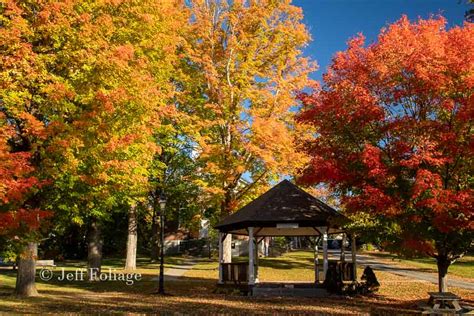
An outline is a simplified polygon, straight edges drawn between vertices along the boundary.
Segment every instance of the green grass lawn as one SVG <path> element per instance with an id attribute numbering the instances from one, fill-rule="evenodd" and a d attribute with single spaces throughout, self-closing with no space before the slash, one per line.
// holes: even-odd
<path id="1" fill-rule="evenodd" d="M 392 254 L 384 252 L 368 252 L 370 255 L 384 259 L 387 259 L 395 263 L 399 263 L 406 266 L 417 268 L 421 269 L 428 272 L 437 272 L 436 262 L 434 258 L 412 258 L 408 259 Z M 467 255 L 457 261 L 449 267 L 448 274 L 453 275 L 460 277 L 466 278 L 470 278 L 474 279 L 474 255 L 470 254 L 472 255 Z"/>
<path id="2" fill-rule="evenodd" d="M 57 266 L 51 268 L 46 266 L 46 269 L 51 269 L 55 275 L 50 281 L 42 281 L 40 276 L 41 268 L 37 268 L 37 276 L 36 281 L 39 288 L 44 288 L 50 290 L 58 287 L 67 288 L 71 291 L 76 291 L 97 289 L 103 291 L 110 289 L 114 289 L 118 287 L 127 286 L 124 282 L 119 281 L 105 282 L 87 282 L 85 274 L 82 281 L 66 281 L 68 280 L 58 281 L 62 277 L 63 271 L 71 273 L 77 270 L 85 270 L 87 266 L 86 261 L 70 260 L 62 262 L 56 262 Z M 150 263 L 150 260 L 146 258 L 137 258 L 137 269 L 132 272 L 142 274 L 142 281 L 133 283 L 140 288 L 140 284 L 150 282 L 159 276 L 159 263 Z M 130 271 L 124 271 L 124 259 L 109 258 L 104 260 L 101 268 L 102 273 L 108 273 L 110 269 L 114 273 L 126 273 Z M 14 288 L 16 277 L 16 271 L 9 268 L 0 270 L 0 289 L 10 288 Z M 186 258 L 178 257 L 166 257 L 165 272 L 166 274 L 166 269 L 171 268 L 184 262 Z"/>
<path id="3" fill-rule="evenodd" d="M 137 313 L 148 314 L 152 313 L 183 314 L 280 314 L 382 314 L 386 315 L 417 314 L 418 304 L 427 300 L 427 291 L 436 291 L 436 285 L 381 272 L 376 272 L 381 284 L 380 290 L 376 295 L 355 297 L 301 298 L 267 297 L 269 298 L 241 296 L 236 293 L 216 293 L 217 271 L 217 260 L 197 259 L 198 263 L 182 277 L 170 279 L 164 283 L 168 296 L 155 295 L 157 283 L 154 279 L 158 274 L 158 263 L 151 263 L 145 258 L 140 258 L 138 262 L 137 272 L 142 274 L 142 279 L 131 285 L 127 285 L 123 282 L 109 281 L 99 282 L 77 281 L 61 282 L 55 279 L 43 282 L 37 277 L 37 287 L 41 296 L 32 298 L 18 298 L 12 295 L 15 283 L 15 272 L 10 269 L 0 269 L 0 314 L 11 314 L 26 313 L 30 314 L 63 313 L 99 314 L 118 313 Z M 260 281 L 314 281 L 313 262 L 313 254 L 309 252 L 290 252 L 281 257 L 260 259 Z M 85 267 L 84 261 L 66 261 L 54 269 L 57 274 L 63 268 L 69 271 Z M 103 271 L 110 268 L 123 273 L 124 259 L 105 259 Z M 474 294 L 464 290 L 454 288 L 449 289 L 462 297 L 465 303 L 474 304 Z M 165 264 L 168 268 L 184 262 L 187 258 L 175 257 L 168 257 Z"/>
<path id="4" fill-rule="evenodd" d="M 291 252 L 283 254 L 281 257 L 273 258 L 259 258 L 259 281 L 304 281 L 313 282 L 315 278 L 314 273 L 314 261 L 313 253 L 309 251 L 300 251 L 296 252 Z M 185 276 L 196 277 L 202 277 L 215 279 L 217 276 L 217 262 L 213 261 L 199 263 L 194 269 L 186 272 Z M 234 262 L 247 262 L 247 257 L 240 257 L 238 258 L 234 258 Z"/>

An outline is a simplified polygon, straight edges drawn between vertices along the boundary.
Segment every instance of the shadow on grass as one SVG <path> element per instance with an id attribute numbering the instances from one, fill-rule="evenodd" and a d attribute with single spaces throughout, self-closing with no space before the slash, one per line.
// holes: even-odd
<path id="1" fill-rule="evenodd" d="M 47 282 L 38 280 L 38 286 L 41 297 L 22 299 L 12 296 L 13 286 L 10 279 L 15 277 L 15 271 L 1 271 L 2 281 L 7 277 L 10 285 L 0 284 L 0 313 L 94 313 L 186 313 L 199 314 L 228 313 L 236 314 L 251 313 L 288 313 L 293 314 L 310 313 L 341 314 L 368 313 L 375 315 L 419 314 L 418 305 L 427 300 L 411 300 L 398 302 L 382 296 L 348 298 L 350 297 L 333 296 L 325 298 L 265 297 L 249 297 L 237 295 L 216 294 L 216 280 L 205 278 L 179 277 L 165 281 L 165 290 L 173 296 L 160 296 L 155 294 L 157 282 L 150 279 L 156 275 L 151 273 L 143 274 L 143 279 L 129 286 L 121 282 L 114 281 L 102 282 L 61 282 L 54 280 Z"/>
<path id="2" fill-rule="evenodd" d="M 41 290 L 41 296 L 27 299 L 20 299 L 13 296 L 6 296 L 2 290 L 2 301 L 0 305 L 0 312 L 9 313 L 154 313 L 168 312 L 173 313 L 190 313 L 194 314 L 207 313 L 229 313 L 236 314 L 261 312 L 268 313 L 284 312 L 293 314 L 308 313 L 326 313 L 330 312 L 334 314 L 365 313 L 389 315 L 404 313 L 416 313 L 416 307 L 419 301 L 413 301 L 400 303 L 386 302 L 381 303 L 367 298 L 348 298 L 335 296 L 331 297 L 314 299 L 306 298 L 270 297 L 250 297 L 235 295 L 215 294 L 215 280 L 211 279 L 187 278 L 183 277 L 181 281 L 170 281 L 165 284 L 166 290 L 172 296 L 161 296 L 154 294 L 155 286 L 152 282 L 146 281 L 130 286 L 118 286 L 112 282 L 84 283 L 72 283 L 67 285 L 55 283 L 49 284 L 49 287 Z"/>
<path id="3" fill-rule="evenodd" d="M 211 278 L 187 277 L 165 278 L 165 290 L 173 296 L 160 296 L 155 294 L 157 282 L 151 280 L 156 277 L 155 264 L 150 264 L 148 260 L 140 258 L 137 264 L 142 274 L 142 280 L 135 282 L 132 286 L 120 281 L 90 282 L 86 281 L 65 282 L 56 279 L 46 282 L 36 278 L 41 297 L 22 299 L 12 296 L 16 272 L 11 270 L 0 270 L 0 313 L 81 313 L 85 314 L 116 313 L 160 313 L 223 314 L 265 313 L 312 314 L 318 313 L 343 315 L 361 313 L 368 313 L 375 315 L 419 314 L 418 305 L 427 301 L 423 299 L 399 301 L 394 301 L 392 297 L 377 295 L 370 297 L 350 297 L 333 296 L 325 298 L 265 297 L 249 297 L 216 293 L 216 280 Z M 260 259 L 261 266 L 282 270 L 304 268 L 312 268 L 312 262 L 305 263 L 307 258 L 298 256 L 295 261 L 285 257 L 281 259 L 269 258 Z M 122 269 L 123 259 L 105 259 L 103 265 Z M 80 261 L 74 262 L 70 261 L 64 265 L 69 268 L 83 268 L 85 263 Z M 176 258 L 175 265 L 188 259 Z M 199 268 L 199 270 L 215 270 L 215 268 Z M 464 303 L 474 304 L 474 301 L 464 301 Z M 211 260 L 203 260 L 199 262 L 214 262 Z"/>
<path id="4" fill-rule="evenodd" d="M 105 258 L 102 262 L 102 266 L 107 267 L 111 267 L 116 269 L 120 269 L 124 268 L 125 264 L 125 259 L 121 258 Z M 65 261 L 56 262 L 57 265 L 63 267 L 83 268 L 87 267 L 87 262 L 83 260 L 63 260 Z M 139 257 L 137 260 L 137 267 L 145 269 L 152 269 L 159 268 L 159 262 L 153 262 L 148 258 L 143 257 Z M 165 265 L 180 265 L 185 264 L 189 259 L 183 257 L 175 256 L 165 256 Z"/>

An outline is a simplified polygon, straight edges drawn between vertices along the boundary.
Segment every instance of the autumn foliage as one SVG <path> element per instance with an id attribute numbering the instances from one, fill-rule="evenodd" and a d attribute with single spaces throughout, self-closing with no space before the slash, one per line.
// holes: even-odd
<path id="1" fill-rule="evenodd" d="M 9 0 L 0 5 L 0 149 L 0 226 L 2 234 L 15 234 L 9 241 L 37 241 L 39 234 L 28 234 L 38 228 L 42 218 L 53 213 L 55 227 L 86 224 L 97 219 L 108 219 L 115 208 L 126 207 L 146 199 L 151 186 L 149 180 L 153 158 L 160 150 L 154 135 L 166 118 L 174 115 L 172 100 L 175 90 L 172 78 L 178 58 L 176 48 L 181 44 L 180 35 L 187 20 L 182 1 L 75 1 L 49 1 Z"/>
<path id="2" fill-rule="evenodd" d="M 290 109 L 297 104 L 294 92 L 305 87 L 310 80 L 307 75 L 316 68 L 316 64 L 302 54 L 302 49 L 311 38 L 302 21 L 302 10 L 288 1 L 209 1 L 197 0 L 190 2 L 191 27 L 185 52 L 192 67 L 193 85 L 187 84 L 189 97 L 183 111 L 190 114 L 195 133 L 191 134 L 197 145 L 198 160 L 202 165 L 202 186 L 209 197 L 209 204 L 220 209 L 220 216 L 225 216 L 236 210 L 250 193 L 257 192 L 282 173 L 291 174 L 303 161 L 304 155 L 294 150 L 296 140 L 301 133 L 294 125 L 294 112 Z M 245 174 L 249 185 L 243 180 Z"/>
<path id="3" fill-rule="evenodd" d="M 1 111 L 4 115 L 4 127 L 15 133 L 8 158 L 18 157 L 16 163 L 23 164 L 29 183 L 38 178 L 50 180 L 54 187 L 49 189 L 48 198 L 36 196 L 42 205 L 66 211 L 76 223 L 82 221 L 81 216 L 93 212 L 97 215 L 105 213 L 119 203 L 126 204 L 147 192 L 148 167 L 158 149 L 152 136 L 166 110 L 166 104 L 173 93 L 168 74 L 177 56 L 171 52 L 178 43 L 174 30 L 179 28 L 179 13 L 172 20 L 170 12 L 176 12 L 175 2 L 140 1 L 133 3 L 118 1 L 97 1 L 89 4 L 73 0 L 61 2 L 55 1 L 34 2 L 28 1 L 7 1 L 3 10 L 2 21 Z"/>
<path id="4" fill-rule="evenodd" d="M 362 34 L 349 41 L 347 50 L 336 55 L 324 78 L 323 86 L 312 93 L 299 96 L 305 108 L 298 118 L 303 122 L 313 124 L 317 129 L 317 137 L 305 147 L 312 159 L 300 178 L 301 182 L 308 184 L 325 182 L 341 194 L 343 204 L 349 213 L 370 213 L 372 218 L 395 223 L 394 234 L 405 246 L 434 256 L 447 257 L 449 261 L 454 260 L 469 248 L 474 229 L 473 188 L 472 190 L 474 95 L 474 25 L 468 24 L 447 30 L 445 19 L 440 17 L 412 23 L 405 17 L 381 31 L 377 42 L 366 46 Z"/>
<path id="5" fill-rule="evenodd" d="M 380 230 L 390 242 L 436 257 L 438 262 L 451 263 L 469 249 L 474 230 L 472 189 L 474 96 L 474 24 L 448 29 L 442 17 L 412 23 L 405 17 L 382 31 L 376 43 L 366 46 L 362 34 L 349 41 L 347 50 L 336 55 L 319 88 L 308 76 L 318 66 L 302 53 L 311 37 L 303 22 L 303 11 L 288 0 L 271 1 L 215 0 L 59 1 L 5 0 L 0 6 L 0 232 L 11 240 L 37 241 L 42 220 L 53 215 L 56 230 L 73 225 L 82 226 L 108 221 L 114 212 L 140 205 L 151 210 L 158 193 L 167 189 L 170 199 L 167 207 L 178 214 L 186 203 L 192 219 L 203 213 L 213 221 L 236 210 L 284 174 L 292 175 L 302 168 L 300 182 L 310 185 L 327 182 L 349 213 L 370 219 L 391 231 Z M 314 92 L 296 94 L 312 85 Z M 298 97 L 304 107 L 297 113 Z M 230 251 L 230 237 L 225 242 Z M 295 150 L 302 143 L 303 150 Z"/>
<path id="6" fill-rule="evenodd" d="M 19 231 L 20 226 L 24 226 L 28 230 L 34 230 L 39 228 L 40 223 L 43 218 L 48 216 L 50 212 L 42 211 L 28 205 L 28 199 L 43 183 L 32 174 L 34 169 L 30 162 L 31 157 L 29 152 L 12 152 L 8 142 L 14 135 L 13 127 L 5 126 L 5 116 L 0 116 L 0 123 L 2 128 L 0 130 L 0 200 L 1 204 L 0 213 L 0 233 L 15 232 Z"/>

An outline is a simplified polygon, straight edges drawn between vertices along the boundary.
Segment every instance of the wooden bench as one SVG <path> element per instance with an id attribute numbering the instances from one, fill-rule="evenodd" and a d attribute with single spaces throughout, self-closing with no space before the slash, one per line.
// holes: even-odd
<path id="1" fill-rule="evenodd" d="M 348 281 L 352 282 L 354 280 L 353 269 L 353 263 L 351 262 L 345 262 L 337 260 L 329 260 L 328 263 L 328 269 L 331 268 L 335 269 L 340 277 L 341 281 Z"/>
<path id="2" fill-rule="evenodd" d="M 223 282 L 232 282 L 236 284 L 247 283 L 248 281 L 248 263 L 244 262 L 239 262 L 241 263 L 222 263 L 223 275 Z"/>
<path id="3" fill-rule="evenodd" d="M 56 265 L 54 264 L 54 260 L 36 260 L 36 266 L 43 267 L 55 267 Z"/>

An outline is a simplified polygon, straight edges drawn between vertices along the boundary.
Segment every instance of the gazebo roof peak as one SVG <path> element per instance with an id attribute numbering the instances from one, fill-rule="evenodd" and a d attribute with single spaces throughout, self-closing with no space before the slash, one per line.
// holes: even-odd
<path id="1" fill-rule="evenodd" d="M 259 197 L 252 201 L 236 212 L 223 219 L 215 228 L 222 232 L 240 233 L 245 234 L 246 227 L 277 227 L 280 225 L 291 224 L 298 225 L 298 227 L 317 227 L 324 226 L 328 227 L 332 226 L 335 219 L 343 219 L 345 217 L 333 208 L 329 206 L 294 184 L 287 180 L 283 180 L 278 184 Z"/>

